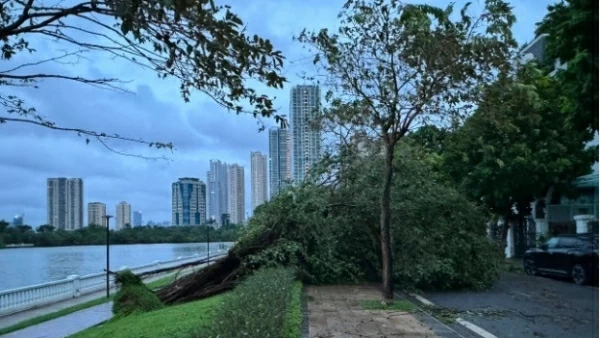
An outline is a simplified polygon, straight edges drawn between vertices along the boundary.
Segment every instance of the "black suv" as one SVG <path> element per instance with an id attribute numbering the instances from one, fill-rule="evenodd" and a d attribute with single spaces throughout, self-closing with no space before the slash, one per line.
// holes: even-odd
<path id="1" fill-rule="evenodd" d="M 537 248 L 529 249 L 524 256 L 524 269 L 526 273 L 530 275 L 545 274 L 571 278 L 577 284 L 581 285 L 589 282 L 598 280 L 598 234 L 579 234 L 577 235 L 562 235 L 550 238 L 546 243 Z"/>

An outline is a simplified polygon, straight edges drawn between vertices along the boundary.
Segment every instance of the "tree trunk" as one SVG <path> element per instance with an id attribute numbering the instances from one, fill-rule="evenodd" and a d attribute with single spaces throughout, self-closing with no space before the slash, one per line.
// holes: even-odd
<path id="1" fill-rule="evenodd" d="M 381 235 L 382 265 L 382 278 L 383 296 L 384 302 L 388 303 L 393 300 L 392 267 L 392 255 L 390 229 L 391 225 L 391 190 L 393 174 L 393 146 L 389 141 L 385 143 L 385 155 L 384 178 L 383 189 L 381 203 L 381 213 L 380 217 Z"/>

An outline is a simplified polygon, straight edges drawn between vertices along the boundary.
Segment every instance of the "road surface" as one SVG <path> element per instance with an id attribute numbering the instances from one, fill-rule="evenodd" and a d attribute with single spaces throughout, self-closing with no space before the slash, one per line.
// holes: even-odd
<path id="1" fill-rule="evenodd" d="M 453 309 L 447 312 L 459 316 L 491 333 L 499 338 L 526 337 L 559 338 L 571 337 L 576 338 L 598 338 L 598 288 L 593 286 L 579 286 L 564 280 L 542 277 L 536 277 L 513 273 L 506 273 L 493 289 L 481 292 L 429 292 L 422 295 L 439 307 Z"/>

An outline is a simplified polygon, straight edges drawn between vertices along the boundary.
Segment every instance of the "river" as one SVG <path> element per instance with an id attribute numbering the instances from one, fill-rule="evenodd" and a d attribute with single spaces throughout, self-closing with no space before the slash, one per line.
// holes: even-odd
<path id="1" fill-rule="evenodd" d="M 104 271 L 106 261 L 106 246 L 94 246 L 40 247 L 0 249 L 0 291 L 63 279 L 70 275 L 85 275 Z M 196 254 L 206 256 L 206 243 L 188 243 L 184 244 L 154 244 L 114 245 L 110 246 L 110 270 L 116 270 L 123 266 L 132 267 L 151 263 L 157 260 L 165 261 Z M 210 253 L 215 253 L 220 247 L 220 243 L 210 243 Z M 226 248 L 234 243 L 224 243 Z"/>

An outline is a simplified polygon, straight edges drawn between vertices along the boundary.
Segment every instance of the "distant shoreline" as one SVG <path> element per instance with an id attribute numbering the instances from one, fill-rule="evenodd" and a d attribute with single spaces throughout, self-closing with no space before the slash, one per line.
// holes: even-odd
<path id="1" fill-rule="evenodd" d="M 75 247 L 86 246 L 107 246 L 104 244 L 78 244 L 62 245 L 36 246 L 30 243 L 24 243 L 20 244 L 8 244 L 4 246 L 0 246 L 0 250 L 3 249 L 8 249 L 31 248 L 40 248 L 63 247 L 69 247 L 71 246 Z M 111 243 L 110 246 L 133 245 L 143 245 L 166 244 L 206 244 L 206 242 L 159 242 L 155 243 Z M 231 241 L 210 241 L 210 244 L 217 244 L 222 243 L 224 248 L 226 243 L 236 243 Z"/>

